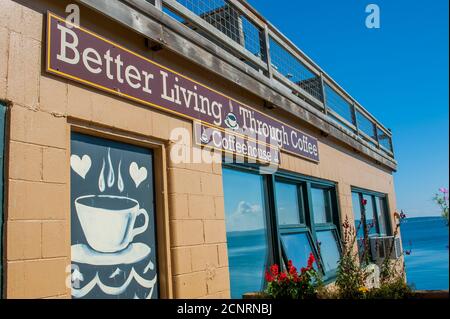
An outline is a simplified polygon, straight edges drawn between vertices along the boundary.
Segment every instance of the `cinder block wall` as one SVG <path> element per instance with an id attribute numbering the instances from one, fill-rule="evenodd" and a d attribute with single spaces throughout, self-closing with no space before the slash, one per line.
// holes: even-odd
<path id="1" fill-rule="evenodd" d="M 113 131 L 130 133 L 162 141 L 168 145 L 171 130 L 180 127 L 192 131 L 192 125 L 188 122 L 148 108 L 48 75 L 43 70 L 44 20 L 47 9 L 63 15 L 64 1 L 39 1 L 29 7 L 13 0 L 0 0 L 0 98 L 11 102 L 7 167 L 6 194 L 6 248 L 5 281 L 7 298 L 42 298 L 55 297 L 70 298 L 70 290 L 66 287 L 67 267 L 70 263 L 70 196 L 69 165 L 71 121 L 79 121 L 87 125 L 100 125 Z M 172 260 L 172 296 L 176 298 L 229 298 L 229 289 L 221 169 L 221 165 L 203 164 L 183 164 L 173 165 L 168 159 L 167 166 L 170 248 Z M 90 12 L 82 11 L 82 21 L 95 21 Z M 124 39 L 130 37 L 123 28 L 117 27 L 116 32 Z M 143 42 L 129 44 L 143 51 Z"/>
<path id="2" fill-rule="evenodd" d="M 180 127 L 192 131 L 191 123 L 134 103 L 46 74 L 43 60 L 45 43 L 43 26 L 47 9 L 63 16 L 67 1 L 45 0 L 36 1 L 14 0 L 0 0 L 0 99 L 10 101 L 9 143 L 7 143 L 5 186 L 6 196 L 5 281 L 7 298 L 70 298 L 70 289 L 66 287 L 67 267 L 70 263 L 70 132 L 75 122 L 88 130 L 99 127 L 125 139 L 129 136 L 138 141 L 154 140 L 166 145 L 164 177 L 168 184 L 161 195 L 168 210 L 167 227 L 169 231 L 162 245 L 167 245 L 169 259 L 163 272 L 168 273 L 168 297 L 183 298 L 228 298 L 230 294 L 221 164 L 173 164 L 169 159 L 172 146 L 169 140 L 171 130 Z M 341 219 L 347 214 L 352 220 L 351 186 L 357 186 L 388 194 L 391 213 L 395 212 L 395 197 L 393 179 L 391 173 L 360 157 L 336 142 L 323 137 L 314 129 L 273 111 L 264 110 L 318 138 L 321 161 L 318 165 L 287 154 L 281 154 L 282 169 L 338 182 Z M 97 14 L 82 8 L 81 23 L 86 27 L 131 49 L 245 103 L 262 109 L 263 102 L 236 85 L 217 80 L 216 76 L 165 50 L 154 52 L 145 49 L 143 38 L 118 25 L 114 25 Z"/>
<path id="3" fill-rule="evenodd" d="M 169 164 L 169 195 L 171 239 L 172 246 L 171 250 L 173 263 L 174 287 L 175 297 L 182 298 L 188 295 L 193 298 L 198 298 L 207 296 L 213 298 L 229 298 L 229 283 L 228 264 L 222 182 L 221 166 L 217 164 Z"/>

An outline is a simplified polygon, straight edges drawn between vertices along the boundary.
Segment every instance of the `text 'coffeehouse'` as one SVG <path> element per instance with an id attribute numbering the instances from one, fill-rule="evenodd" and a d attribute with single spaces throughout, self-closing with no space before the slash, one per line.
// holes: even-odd
<path id="1" fill-rule="evenodd" d="M 396 205 L 393 176 L 396 169 L 391 132 L 312 60 L 244 0 L 71 0 L 0 0 L 0 149 L 1 293 L 3 298 L 121 298 L 125 299 L 190 298 L 243 298 L 265 289 L 265 272 L 273 263 L 285 267 L 290 259 L 298 269 L 305 266 L 311 252 L 315 257 L 315 269 L 320 272 L 325 284 L 333 284 L 342 251 L 343 222 L 347 220 L 353 225 L 372 223 L 370 238 L 387 238 L 394 235 Z M 358 232 L 354 250 L 364 235 Z"/>

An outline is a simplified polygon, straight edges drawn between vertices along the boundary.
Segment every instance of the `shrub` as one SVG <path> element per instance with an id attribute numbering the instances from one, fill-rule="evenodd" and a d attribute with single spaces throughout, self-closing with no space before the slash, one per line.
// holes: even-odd
<path id="1" fill-rule="evenodd" d="M 344 236 L 342 246 L 342 257 L 339 263 L 336 282 L 337 290 L 337 297 L 345 299 L 399 299 L 406 298 L 412 295 L 412 290 L 406 283 L 404 265 L 398 265 L 403 259 L 398 259 L 392 260 L 386 257 L 380 265 L 380 288 L 370 288 L 366 287 L 366 280 L 370 274 L 366 267 L 369 262 L 368 245 L 364 244 L 359 247 L 363 251 L 358 254 L 354 252 L 354 245 L 356 241 L 357 229 L 351 226 L 347 216 L 343 226 Z M 393 236 L 395 238 L 398 234 L 401 223 L 406 217 L 403 211 L 400 214 L 396 213 L 394 215 L 398 220 Z M 391 255 L 394 248 L 394 241 L 393 239 L 388 248 L 387 256 Z M 368 240 L 367 236 L 368 229 L 364 230 L 365 237 L 364 242 Z"/>
<path id="2" fill-rule="evenodd" d="M 434 198 L 433 198 L 437 205 L 441 208 L 441 212 L 442 216 L 445 219 L 447 227 L 449 224 L 449 190 L 446 188 L 439 188 L 439 193 L 435 194 Z"/>
<path id="3" fill-rule="evenodd" d="M 402 277 L 398 277 L 391 281 L 390 282 L 382 283 L 379 288 L 374 288 L 368 291 L 365 295 L 365 299 L 405 299 L 413 297 L 413 292 L 410 286 L 407 285 L 405 281 Z"/>
<path id="4" fill-rule="evenodd" d="M 342 256 L 339 262 L 336 281 L 337 295 L 343 299 L 359 299 L 363 297 L 365 282 L 369 274 L 367 272 L 364 267 L 362 267 L 359 259 L 359 255 L 357 251 L 355 253 L 354 245 L 356 241 L 356 236 L 357 230 L 351 226 L 347 216 L 343 226 Z"/>

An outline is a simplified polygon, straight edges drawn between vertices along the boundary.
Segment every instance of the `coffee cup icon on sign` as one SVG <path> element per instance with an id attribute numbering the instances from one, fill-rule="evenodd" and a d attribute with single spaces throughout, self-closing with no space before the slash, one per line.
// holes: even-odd
<path id="1" fill-rule="evenodd" d="M 236 131 L 237 130 L 239 129 L 239 126 L 236 115 L 232 113 L 229 113 L 226 118 L 224 122 L 228 128 L 229 128 Z"/>
<path id="2" fill-rule="evenodd" d="M 149 221 L 149 216 L 146 210 L 140 207 L 139 202 L 133 199 L 126 197 L 106 195 L 88 195 L 79 197 L 75 201 L 75 207 L 83 232 L 90 247 L 96 251 L 102 253 L 114 253 L 126 249 L 136 236 L 146 231 Z M 135 226 L 136 220 L 139 215 L 144 215 L 144 225 L 137 227 Z"/>

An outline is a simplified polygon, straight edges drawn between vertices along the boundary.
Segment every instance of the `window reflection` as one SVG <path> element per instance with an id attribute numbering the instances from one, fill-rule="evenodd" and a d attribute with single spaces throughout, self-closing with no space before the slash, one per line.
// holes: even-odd
<path id="1" fill-rule="evenodd" d="M 276 193 L 277 213 L 278 221 L 279 225 L 290 225 L 299 224 L 303 223 L 300 212 L 297 185 L 289 183 L 281 182 L 276 182 Z"/>
<path id="2" fill-rule="evenodd" d="M 312 249 L 307 233 L 303 232 L 304 233 L 284 234 L 281 236 L 283 247 L 285 251 L 286 256 L 288 260 L 292 260 L 293 264 L 296 268 L 300 269 L 307 266 L 308 257 L 313 250 Z"/>
<path id="3" fill-rule="evenodd" d="M 261 291 L 263 287 L 264 272 L 266 267 L 268 253 L 267 230 L 265 219 L 265 210 L 263 184 L 263 177 L 259 175 L 223 168 L 223 182 L 225 201 L 225 213 L 227 237 L 231 292 L 231 298 L 242 298 L 242 295 L 249 292 Z"/>
<path id="4" fill-rule="evenodd" d="M 360 195 L 357 193 L 352 193 L 352 202 L 354 218 L 355 223 L 355 227 L 357 234 L 357 238 L 363 238 L 364 236 L 364 230 L 363 228 L 361 216 L 362 216 L 361 211 L 361 202 Z"/>
<path id="5" fill-rule="evenodd" d="M 316 188 L 312 188 L 311 191 L 311 195 L 313 208 L 314 218 L 314 222 L 317 224 L 327 223 L 328 221 L 328 208 L 329 210 L 328 204 L 329 200 L 328 199 L 328 191 L 325 189 Z"/>
<path id="6" fill-rule="evenodd" d="M 384 198 L 378 197 L 377 197 L 375 201 L 376 205 L 378 220 L 379 231 L 380 235 L 387 235 L 387 231 L 386 216 L 385 202 Z"/>
<path id="7" fill-rule="evenodd" d="M 374 209 L 373 197 L 370 195 L 363 195 L 363 197 L 367 202 L 365 206 L 365 210 L 366 222 L 368 229 L 369 235 L 372 235 L 377 234 L 377 230 L 376 217 Z"/>
<path id="8" fill-rule="evenodd" d="M 337 242 L 336 237 L 333 231 L 329 230 L 330 231 L 323 231 L 317 232 L 317 239 L 319 243 L 321 258 L 326 272 L 332 271 L 337 269 L 340 258 L 340 251 Z"/>
<path id="9" fill-rule="evenodd" d="M 373 194 L 369 194 L 357 191 L 352 191 L 352 203 L 355 222 L 355 226 L 357 230 L 358 246 L 361 255 L 364 251 L 363 245 L 364 239 L 364 228 L 362 224 L 362 215 L 364 214 L 368 231 L 368 235 L 372 237 L 377 236 L 384 236 L 389 235 L 390 231 L 389 222 L 389 218 L 386 203 L 386 197 L 384 196 Z M 365 205 L 363 205 L 363 200 L 365 200 Z"/>

